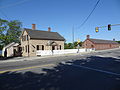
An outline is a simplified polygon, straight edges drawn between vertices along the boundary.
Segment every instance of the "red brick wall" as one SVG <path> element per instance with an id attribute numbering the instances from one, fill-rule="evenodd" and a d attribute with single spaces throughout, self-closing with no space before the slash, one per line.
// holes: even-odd
<path id="1" fill-rule="evenodd" d="M 94 48 L 95 47 L 94 43 L 87 39 L 86 39 L 83 44 L 82 46 L 85 48 Z"/>
<path id="2" fill-rule="evenodd" d="M 117 44 L 95 44 L 95 49 L 98 50 L 110 49 L 115 48 L 119 48 L 119 45 Z"/>
<path id="3" fill-rule="evenodd" d="M 86 39 L 83 44 L 83 47 L 86 48 L 95 48 L 95 50 L 102 50 L 106 49 L 119 48 L 119 45 L 117 44 L 95 44 L 88 39 Z"/>

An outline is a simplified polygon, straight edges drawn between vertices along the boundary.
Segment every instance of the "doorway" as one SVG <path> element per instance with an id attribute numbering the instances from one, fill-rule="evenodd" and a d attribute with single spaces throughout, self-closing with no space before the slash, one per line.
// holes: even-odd
<path id="1" fill-rule="evenodd" d="M 55 50 L 55 46 L 52 46 L 52 50 Z"/>

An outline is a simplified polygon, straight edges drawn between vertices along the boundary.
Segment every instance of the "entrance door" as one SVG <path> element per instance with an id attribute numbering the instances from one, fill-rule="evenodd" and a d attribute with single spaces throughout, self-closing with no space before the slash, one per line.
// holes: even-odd
<path id="1" fill-rule="evenodd" d="M 55 50 L 55 46 L 52 46 L 52 50 Z"/>
<path id="2" fill-rule="evenodd" d="M 16 56 L 16 49 L 13 49 L 13 56 Z"/>
<path id="3" fill-rule="evenodd" d="M 4 57 L 7 57 L 7 49 L 5 49 L 4 53 Z"/>
<path id="4" fill-rule="evenodd" d="M 92 44 L 91 46 L 92 50 L 94 50 L 94 46 Z"/>

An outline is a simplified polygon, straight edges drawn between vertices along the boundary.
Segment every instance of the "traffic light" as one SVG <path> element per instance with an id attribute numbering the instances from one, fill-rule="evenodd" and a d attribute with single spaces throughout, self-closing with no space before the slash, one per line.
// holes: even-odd
<path id="1" fill-rule="evenodd" d="M 108 24 L 108 29 L 110 32 L 111 28 L 111 24 Z"/>
<path id="2" fill-rule="evenodd" d="M 95 29 L 96 33 L 99 32 L 99 27 L 96 27 Z"/>
<path id="3" fill-rule="evenodd" d="M 77 44 L 80 44 L 80 40 L 78 38 Z"/>
<path id="4" fill-rule="evenodd" d="M 77 44 L 79 47 L 80 45 L 80 41 L 81 43 L 80 39 L 78 39 Z"/>

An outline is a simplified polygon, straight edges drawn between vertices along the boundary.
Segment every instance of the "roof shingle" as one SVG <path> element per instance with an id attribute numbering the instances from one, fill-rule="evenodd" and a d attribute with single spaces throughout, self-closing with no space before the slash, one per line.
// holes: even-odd
<path id="1" fill-rule="evenodd" d="M 27 28 L 23 29 L 26 30 L 26 31 L 29 35 L 31 39 L 39 39 L 52 40 L 60 40 L 64 41 L 65 40 L 64 37 L 62 37 L 59 33 L 55 32 L 44 31 L 38 30 L 26 29 Z"/>
<path id="2" fill-rule="evenodd" d="M 119 44 L 117 42 L 110 40 L 106 40 L 98 39 L 94 39 L 90 38 L 91 41 L 95 43 L 97 43 L 101 44 L 99 43 L 104 44 L 102 43 L 107 44 Z"/>

